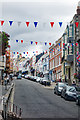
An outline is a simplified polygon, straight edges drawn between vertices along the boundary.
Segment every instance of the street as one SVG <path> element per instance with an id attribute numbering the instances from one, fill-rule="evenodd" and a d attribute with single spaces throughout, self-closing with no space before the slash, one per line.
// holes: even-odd
<path id="1" fill-rule="evenodd" d="M 78 116 L 78 107 L 75 103 L 75 102 L 66 101 L 62 98 L 59 96 L 55 95 L 53 90 L 49 89 L 45 89 L 45 87 L 44 87 L 40 84 L 26 79 L 22 79 L 20 80 L 15 80 L 15 91 L 14 100 L 14 104 L 18 105 L 17 106 L 22 108 L 22 118 L 77 118 Z"/>

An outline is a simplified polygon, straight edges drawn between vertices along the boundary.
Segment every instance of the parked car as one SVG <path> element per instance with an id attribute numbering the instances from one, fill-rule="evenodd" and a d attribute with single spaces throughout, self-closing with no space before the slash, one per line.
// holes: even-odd
<path id="1" fill-rule="evenodd" d="M 75 102 L 76 98 L 76 88 L 74 86 L 70 86 L 66 85 L 62 90 L 61 93 L 61 97 L 62 97 L 67 100 L 74 100 Z"/>
<path id="2" fill-rule="evenodd" d="M 25 78 L 25 74 L 22 74 L 22 77 Z"/>
<path id="3" fill-rule="evenodd" d="M 29 75 L 25 75 L 25 79 L 29 79 Z"/>
<path id="4" fill-rule="evenodd" d="M 40 79 L 42 78 L 38 77 L 37 76 L 36 82 L 40 82 Z"/>
<path id="5" fill-rule="evenodd" d="M 21 75 L 19 75 L 18 74 L 17 79 L 21 79 Z"/>
<path id="6" fill-rule="evenodd" d="M 61 95 L 61 92 L 64 86 L 68 84 L 69 83 L 59 82 L 58 82 L 55 87 L 54 89 L 54 93 L 58 95 Z"/>
<path id="7" fill-rule="evenodd" d="M 80 86 L 77 86 L 76 89 L 77 93 L 76 94 L 76 104 L 79 105 L 80 105 Z"/>
<path id="8" fill-rule="evenodd" d="M 33 76 L 33 80 L 36 81 L 37 80 L 37 76 Z"/>
<path id="9" fill-rule="evenodd" d="M 41 84 L 46 86 L 46 85 L 50 86 L 51 85 L 51 81 L 49 80 L 45 77 L 44 77 L 40 79 L 40 82 Z"/>

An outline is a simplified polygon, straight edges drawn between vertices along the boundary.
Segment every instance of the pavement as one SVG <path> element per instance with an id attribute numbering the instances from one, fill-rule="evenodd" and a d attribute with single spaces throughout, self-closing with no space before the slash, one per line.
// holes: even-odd
<path id="1" fill-rule="evenodd" d="M 67 101 L 62 98 L 59 96 L 54 94 L 54 90 L 53 90 L 56 83 L 52 83 L 52 85 L 50 87 L 41 85 L 41 84 L 25 79 L 21 79 L 23 80 L 15 80 L 15 89 L 14 100 L 14 104 L 17 105 L 18 109 L 20 107 L 22 110 L 22 118 L 68 118 L 68 120 L 69 120 L 69 118 L 75 119 L 73 118 L 78 118 L 78 107 L 75 102 Z"/>
<path id="2" fill-rule="evenodd" d="M 2 100 L 3 96 L 6 96 L 10 88 L 12 83 L 14 82 L 12 81 L 8 84 L 7 85 L 7 89 L 5 89 L 5 85 L 1 85 L 0 83 L 0 112 L 3 110 L 3 98 Z M 2 117 L 0 113 L 0 119 L 1 120 L 2 120 Z"/>
<path id="3" fill-rule="evenodd" d="M 53 90 L 56 85 L 56 83 L 55 82 L 51 82 L 51 85 L 49 86 L 45 86 L 43 85 L 44 88 L 48 89 L 52 89 Z"/>

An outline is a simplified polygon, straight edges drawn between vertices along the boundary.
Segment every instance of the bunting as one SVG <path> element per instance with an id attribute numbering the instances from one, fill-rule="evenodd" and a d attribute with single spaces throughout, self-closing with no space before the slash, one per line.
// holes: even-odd
<path id="1" fill-rule="evenodd" d="M 4 21 L 1 21 L 1 26 L 3 26 Z"/>
<path id="2" fill-rule="evenodd" d="M 34 22 L 34 26 L 37 27 L 38 22 Z"/>
<path id="3" fill-rule="evenodd" d="M 18 42 L 18 40 L 15 41 Z"/>
<path id="4" fill-rule="evenodd" d="M 75 22 L 76 27 L 78 27 L 79 23 L 80 22 Z"/>
<path id="5" fill-rule="evenodd" d="M 21 22 L 20 21 L 16 22 L 18 23 L 18 28 L 21 24 Z"/>
<path id="6" fill-rule="evenodd" d="M 12 25 L 13 21 L 9 21 L 10 27 Z"/>
<path id="7" fill-rule="evenodd" d="M 45 45 L 47 45 L 47 42 L 45 42 Z"/>
<path id="8" fill-rule="evenodd" d="M 54 22 L 50 22 L 51 26 L 52 28 L 54 24 Z"/>
<path id="9" fill-rule="evenodd" d="M 62 26 L 62 22 L 59 22 L 60 28 Z"/>
<path id="10" fill-rule="evenodd" d="M 23 43 L 23 40 L 21 40 L 21 43 Z"/>
<path id="11" fill-rule="evenodd" d="M 35 42 L 37 46 L 37 44 L 39 42 Z"/>
<path id="12" fill-rule="evenodd" d="M 51 46 L 51 43 L 48 44 Z"/>
<path id="13" fill-rule="evenodd" d="M 26 22 L 27 27 L 28 27 L 30 22 Z"/>
<path id="14" fill-rule="evenodd" d="M 31 41 L 31 44 L 33 44 L 33 41 Z"/>

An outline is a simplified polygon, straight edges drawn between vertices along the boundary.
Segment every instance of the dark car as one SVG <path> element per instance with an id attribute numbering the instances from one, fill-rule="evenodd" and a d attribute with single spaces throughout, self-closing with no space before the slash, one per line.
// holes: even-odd
<path id="1" fill-rule="evenodd" d="M 58 95 L 61 95 L 61 92 L 64 86 L 68 84 L 63 82 L 58 82 L 55 87 L 54 89 L 54 93 Z"/>
<path id="2" fill-rule="evenodd" d="M 71 100 L 75 101 L 76 99 L 76 88 L 74 86 L 70 86 L 66 85 L 65 88 L 64 86 L 61 92 L 61 97 L 62 97 L 67 100 Z"/>

